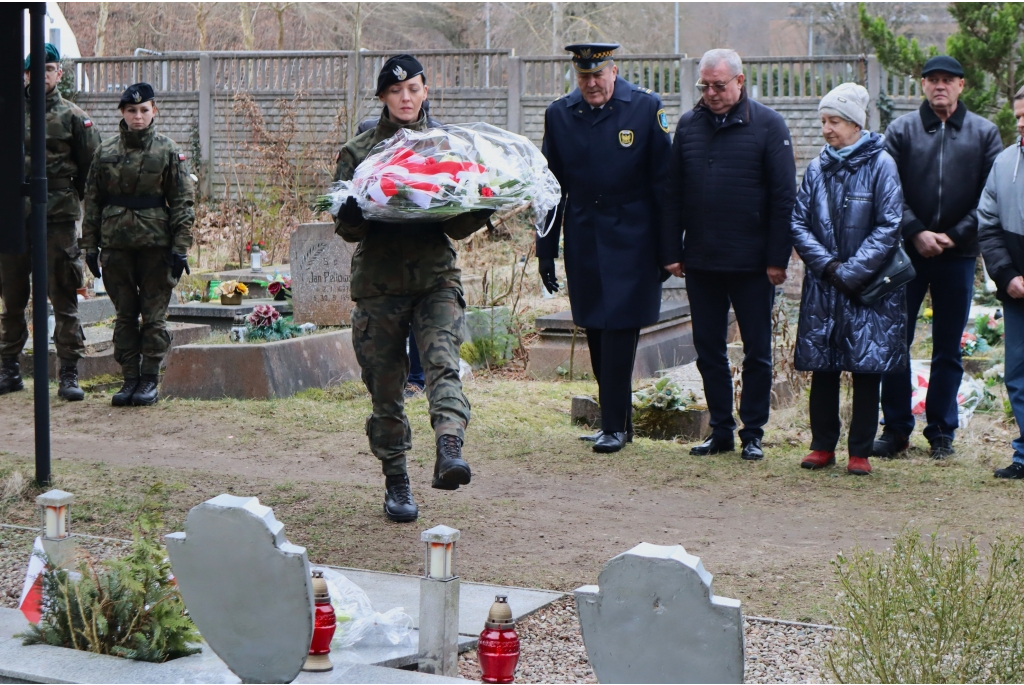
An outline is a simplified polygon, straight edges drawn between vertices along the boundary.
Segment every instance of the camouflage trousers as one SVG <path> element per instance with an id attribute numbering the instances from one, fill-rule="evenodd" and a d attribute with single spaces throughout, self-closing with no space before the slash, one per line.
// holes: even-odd
<path id="1" fill-rule="evenodd" d="M 47 244 L 47 284 L 48 296 L 54 311 L 55 326 L 54 337 L 57 354 L 64 364 L 73 364 L 85 354 L 85 338 L 78 312 L 77 289 L 84 285 L 81 251 L 78 246 L 75 223 L 61 222 L 48 225 Z M 21 353 L 28 338 L 28 329 L 25 312 L 31 294 L 31 246 L 25 254 L 0 254 L 0 291 L 3 303 L 3 312 L 0 316 L 0 358 L 17 358 Z"/>
<path id="2" fill-rule="evenodd" d="M 459 374 L 459 356 L 465 313 L 465 301 L 456 288 L 443 288 L 416 295 L 403 296 L 389 295 L 358 299 L 352 313 L 352 337 L 355 354 L 362 370 L 362 378 L 371 395 L 373 412 L 366 422 L 366 431 L 373 454 L 381 461 L 385 476 L 406 473 L 406 453 L 411 447 L 411 429 L 404 411 L 404 393 L 410 365 L 406 345 L 411 326 L 416 339 L 425 376 L 430 418 L 436 438 L 445 434 L 456 435 L 463 439 L 470 419 L 470 404 L 463 392 Z"/>
<path id="3" fill-rule="evenodd" d="M 116 311 L 113 341 L 115 360 L 120 363 L 124 377 L 137 377 L 141 374 L 158 374 L 160 365 L 169 348 L 171 339 L 166 326 L 167 310 L 172 290 L 176 283 L 171 276 L 171 257 L 169 248 L 147 248 L 132 250 L 116 250 L 104 249 L 101 254 L 101 265 L 103 281 Z"/>

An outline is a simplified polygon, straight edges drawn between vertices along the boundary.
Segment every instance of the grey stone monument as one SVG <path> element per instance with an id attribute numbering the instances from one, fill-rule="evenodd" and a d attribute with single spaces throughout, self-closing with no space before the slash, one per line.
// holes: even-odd
<path id="1" fill-rule="evenodd" d="M 687 553 L 682 546 L 664 546 L 642 543 L 610 560 L 599 574 L 599 586 L 585 586 L 574 591 L 586 650 L 598 681 L 604 683 L 742 683 L 744 674 L 743 625 L 740 601 L 716 596 L 712 592 L 712 575 L 705 570 L 700 559 Z"/>
<path id="2" fill-rule="evenodd" d="M 314 614 L 311 575 L 305 549 L 287 542 L 283 533 L 283 524 L 276 520 L 271 509 L 260 504 L 257 498 L 222 494 L 191 509 L 185 523 L 185 532 L 170 533 L 165 539 L 173 571 L 190 615 L 209 646 L 244 683 L 289 683 L 299 674 L 308 654 L 312 638 Z"/>
<path id="3" fill-rule="evenodd" d="M 330 223 L 309 223 L 299 225 L 292 234 L 290 240 L 290 264 L 292 283 L 292 298 L 294 322 L 298 324 L 310 322 L 322 326 L 348 325 L 353 305 L 350 286 L 351 260 L 356 245 L 344 241 L 334 233 L 334 225 Z"/>

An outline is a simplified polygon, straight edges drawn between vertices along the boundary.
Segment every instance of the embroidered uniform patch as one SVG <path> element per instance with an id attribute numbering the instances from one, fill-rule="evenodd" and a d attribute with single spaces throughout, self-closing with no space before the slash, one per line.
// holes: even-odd
<path id="1" fill-rule="evenodd" d="M 629 130 L 621 130 L 618 135 L 619 142 L 622 147 L 629 147 L 633 144 L 634 140 L 634 135 L 633 131 Z"/>
<path id="2" fill-rule="evenodd" d="M 669 127 L 667 115 L 664 109 L 660 109 L 657 113 L 657 117 L 660 128 L 666 133 L 670 132 L 669 131 Z"/>
<path id="3" fill-rule="evenodd" d="M 183 161 L 182 162 L 186 160 L 186 155 L 183 153 L 178 153 L 178 157 L 179 161 Z"/>
<path id="4" fill-rule="evenodd" d="M 83 122 L 83 126 L 86 128 L 92 127 L 93 124 L 91 120 L 87 119 L 86 118 Z"/>

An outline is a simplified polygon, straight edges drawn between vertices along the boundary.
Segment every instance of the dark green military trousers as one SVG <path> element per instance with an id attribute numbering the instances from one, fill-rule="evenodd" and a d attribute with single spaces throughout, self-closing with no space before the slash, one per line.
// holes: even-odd
<path id="1" fill-rule="evenodd" d="M 115 360 L 121 364 L 124 377 L 138 377 L 140 373 L 156 375 L 169 348 L 171 339 L 166 326 L 167 310 L 172 290 L 176 283 L 171 274 L 172 262 L 169 247 L 126 250 L 102 249 L 101 260 L 103 281 L 116 312 L 113 340 Z"/>
<path id="2" fill-rule="evenodd" d="M 470 418 L 470 404 L 463 392 L 459 374 L 459 356 L 465 313 L 465 301 L 457 288 L 442 288 L 417 295 L 388 295 L 358 299 L 352 313 L 352 337 L 355 353 L 362 370 L 362 378 L 371 395 L 373 412 L 366 422 L 366 431 L 373 454 L 381 461 L 384 475 L 398 475 L 406 472 L 406 451 L 411 449 L 411 429 L 404 411 L 404 393 L 409 371 L 409 362 L 406 345 L 411 326 L 416 339 L 425 376 L 430 418 L 436 438 L 446 434 L 459 436 L 463 441 Z"/>
<path id="3" fill-rule="evenodd" d="M 77 289 L 83 286 L 83 265 L 74 222 L 60 222 L 48 224 L 47 243 L 47 284 L 48 296 L 54 311 L 55 325 L 54 340 L 58 356 L 63 364 L 74 364 L 85 355 L 85 338 L 78 312 Z M 31 294 L 31 235 L 28 250 L 25 254 L 0 254 L 0 291 L 3 303 L 3 312 L 0 316 L 0 358 L 17 358 L 21 353 L 28 338 L 28 329 L 25 312 Z"/>

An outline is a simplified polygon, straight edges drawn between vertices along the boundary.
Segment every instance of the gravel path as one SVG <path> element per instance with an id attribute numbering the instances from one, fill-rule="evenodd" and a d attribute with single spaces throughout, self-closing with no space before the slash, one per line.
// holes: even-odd
<path id="1" fill-rule="evenodd" d="M 515 679 L 516 683 L 597 683 L 596 679 L 588 661 L 580 631 L 573 598 L 568 596 L 524 619 L 517 626 L 521 642 L 521 656 Z M 745 624 L 745 683 L 814 683 L 825 682 L 824 656 L 832 637 L 833 629 L 747 620 Z M 481 676 L 476 651 L 460 655 L 459 674 L 465 678 L 479 681 Z"/>
<path id="2" fill-rule="evenodd" d="M 521 641 L 521 656 L 516 675 L 516 683 L 597 683 L 583 644 L 573 597 L 568 596 L 542 609 L 520 622 L 517 627 Z M 827 628 L 746 620 L 745 625 L 745 683 L 808 683 L 825 682 L 824 656 L 834 631 Z M 0 607 L 17 608 L 35 532 L 0 527 Z M 97 560 L 127 551 L 130 543 L 81 537 L 78 544 Z M 462 677 L 479 681 L 480 671 L 475 650 L 460 656 L 459 671 Z"/>

